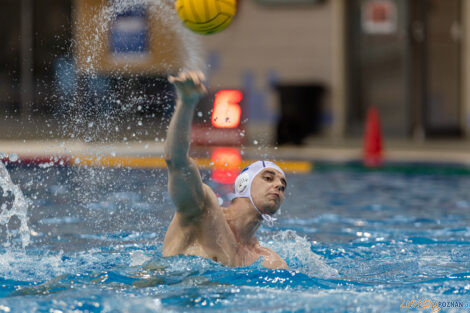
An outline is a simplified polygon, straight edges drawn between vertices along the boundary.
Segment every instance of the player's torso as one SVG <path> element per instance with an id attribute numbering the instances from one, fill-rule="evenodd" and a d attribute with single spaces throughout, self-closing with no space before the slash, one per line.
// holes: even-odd
<path id="1" fill-rule="evenodd" d="M 223 215 L 222 209 L 220 208 L 215 195 L 209 195 L 205 203 L 206 207 L 203 214 L 195 220 L 185 222 L 181 213 L 177 212 L 173 218 L 169 226 L 164 240 L 163 255 L 168 256 L 180 254 L 187 254 L 196 255 L 212 259 L 227 264 L 236 256 L 236 245 L 235 238 Z"/>
<path id="2" fill-rule="evenodd" d="M 217 202 L 208 202 L 211 207 L 207 208 L 197 223 L 183 223 L 181 213 L 176 213 L 168 228 L 164 241 L 163 256 L 172 256 L 180 254 L 195 255 L 211 259 L 229 266 L 244 266 L 249 265 L 256 261 L 260 255 L 250 249 L 244 248 L 238 245 L 231 229 L 226 221 L 222 211 Z"/>

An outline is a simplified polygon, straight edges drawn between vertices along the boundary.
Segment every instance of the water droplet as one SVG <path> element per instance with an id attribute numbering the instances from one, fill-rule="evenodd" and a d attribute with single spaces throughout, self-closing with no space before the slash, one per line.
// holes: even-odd
<path id="1" fill-rule="evenodd" d="M 14 162 L 18 161 L 19 158 L 17 154 L 13 153 L 12 152 L 9 156 L 9 160 L 12 162 Z"/>

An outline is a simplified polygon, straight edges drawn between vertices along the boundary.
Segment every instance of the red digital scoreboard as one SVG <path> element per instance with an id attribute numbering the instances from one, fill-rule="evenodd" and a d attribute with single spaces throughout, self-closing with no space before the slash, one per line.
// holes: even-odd
<path id="1" fill-rule="evenodd" d="M 238 90 L 222 90 L 217 92 L 215 96 L 213 110 L 211 120 L 212 125 L 216 128 L 237 128 L 240 124 L 242 110 L 240 104 L 243 98 L 242 92 Z"/>
<path id="2" fill-rule="evenodd" d="M 243 92 L 239 90 L 220 90 L 202 99 L 196 110 L 195 117 L 193 124 L 192 135 L 192 143 L 199 145 L 241 145 L 245 135 L 245 131 L 241 122 L 243 118 L 243 101 L 244 99 Z"/>

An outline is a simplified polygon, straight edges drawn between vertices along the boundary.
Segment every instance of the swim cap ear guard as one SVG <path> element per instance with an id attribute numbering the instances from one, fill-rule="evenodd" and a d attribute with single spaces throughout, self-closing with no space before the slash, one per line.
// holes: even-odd
<path id="1" fill-rule="evenodd" d="M 237 178 L 235 182 L 235 190 L 236 194 L 240 194 L 244 193 L 250 182 L 250 177 L 248 173 L 246 172 L 242 172 Z"/>
<path id="2" fill-rule="evenodd" d="M 281 168 L 272 162 L 268 161 L 257 161 L 242 170 L 242 171 L 236 179 L 234 186 L 235 192 L 234 198 L 241 198 L 239 197 L 249 198 L 254 207 L 261 216 L 263 220 L 268 226 L 272 227 L 274 223 L 277 219 L 268 214 L 262 213 L 255 205 L 251 196 L 251 185 L 253 180 L 263 169 L 267 168 L 271 168 L 276 170 L 285 175 Z"/>

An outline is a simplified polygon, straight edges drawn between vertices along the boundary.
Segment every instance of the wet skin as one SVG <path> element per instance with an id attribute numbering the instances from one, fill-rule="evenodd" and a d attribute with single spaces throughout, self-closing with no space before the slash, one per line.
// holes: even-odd
<path id="1" fill-rule="evenodd" d="M 170 82 L 174 83 L 177 91 L 178 99 L 174 114 L 170 123 L 165 148 L 165 156 L 169 173 L 168 189 L 171 197 L 176 206 L 176 212 L 168 228 L 164 241 L 163 256 L 172 256 L 180 254 L 196 255 L 214 260 L 229 266 L 246 266 L 252 264 L 262 256 L 262 265 L 268 268 L 287 268 L 286 262 L 272 250 L 261 246 L 255 236 L 256 231 L 260 225 L 261 216 L 248 198 L 236 198 L 229 207 L 225 208 L 220 207 L 217 197 L 212 189 L 202 182 L 198 168 L 188 156 L 190 132 L 192 117 L 195 105 L 205 92 L 203 84 L 204 78 L 202 74 L 197 72 L 188 72 L 169 78 Z M 251 193 L 253 201 L 259 210 L 264 214 L 274 214 L 279 208 L 284 198 L 284 193 L 286 186 L 286 180 L 283 174 L 271 168 L 267 168 L 260 172 L 253 180 L 251 187 Z"/>

